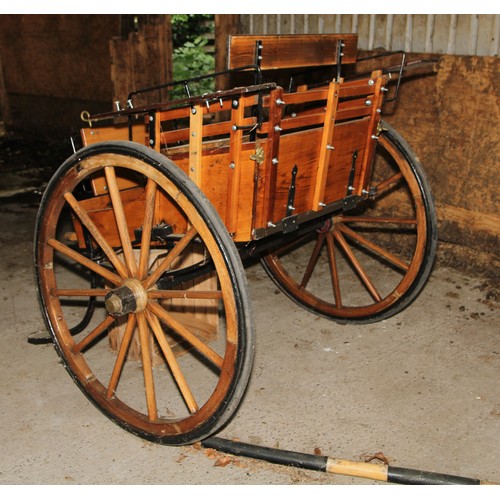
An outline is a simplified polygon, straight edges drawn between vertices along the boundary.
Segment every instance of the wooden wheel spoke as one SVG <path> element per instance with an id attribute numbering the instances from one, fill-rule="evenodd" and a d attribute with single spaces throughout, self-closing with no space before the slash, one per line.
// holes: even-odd
<path id="1" fill-rule="evenodd" d="M 158 418 L 155 389 L 154 384 L 152 364 L 151 353 L 149 339 L 150 341 L 150 336 L 148 324 L 144 313 L 138 313 L 137 316 L 138 327 L 140 340 L 143 372 L 146 395 L 146 399 L 148 414 L 150 421 L 156 421 Z"/>
<path id="2" fill-rule="evenodd" d="M 345 216 L 345 215 L 341 217 L 343 222 L 355 223 L 378 224 L 382 224 L 384 225 L 389 224 L 405 226 L 408 225 L 417 225 L 417 221 L 416 218 L 389 217 L 358 216 Z"/>
<path id="3" fill-rule="evenodd" d="M 333 234 L 330 232 L 328 232 L 326 237 L 329 261 L 331 273 L 332 283 L 336 307 L 342 307 L 342 304 L 340 288 L 339 279 L 336 260 L 335 253 L 335 248 Z"/>
<path id="4" fill-rule="evenodd" d="M 95 297 L 104 296 L 110 291 L 103 289 L 52 289 L 50 293 L 52 297 Z"/>
<path id="5" fill-rule="evenodd" d="M 191 414 L 194 413 L 198 410 L 198 405 L 187 382 L 174 354 L 167 340 L 157 317 L 153 314 L 147 311 L 146 316 L 155 337 L 163 353 L 174 378 L 187 406 Z"/>
<path id="6" fill-rule="evenodd" d="M 171 316 L 164 308 L 157 304 L 150 302 L 148 304 L 148 309 L 155 315 L 163 321 L 179 335 L 219 368 L 222 368 L 223 363 L 223 359 L 220 355 L 199 339 L 192 333 L 181 323 Z"/>
<path id="7" fill-rule="evenodd" d="M 191 227 L 187 232 L 168 254 L 166 256 L 161 263 L 147 279 L 143 282 L 143 286 L 146 290 L 150 288 L 161 276 L 172 264 L 176 257 L 178 257 L 186 247 L 192 240 L 197 234 L 196 228 Z"/>
<path id="8" fill-rule="evenodd" d="M 99 246 L 103 251 L 117 271 L 119 275 L 123 278 L 127 277 L 127 271 L 122 260 L 117 255 L 91 219 L 83 207 L 78 202 L 72 193 L 67 192 L 64 197 L 73 210 L 74 212 L 81 222 L 89 231 Z"/>
<path id="9" fill-rule="evenodd" d="M 116 177 L 115 168 L 107 166 L 105 169 L 106 180 L 108 185 L 108 189 L 115 216 L 117 226 L 123 250 L 126 265 L 130 276 L 137 276 L 138 269 L 133 251 L 127 224 L 123 205 Z"/>
<path id="10" fill-rule="evenodd" d="M 368 290 L 372 297 L 376 302 L 380 302 L 382 298 L 372 282 L 358 260 L 354 254 L 352 250 L 343 236 L 338 230 L 334 230 L 334 235 L 337 240 L 345 252 L 355 269 L 358 275 Z"/>
<path id="11" fill-rule="evenodd" d="M 376 193 L 375 198 L 381 197 L 383 194 L 391 189 L 403 178 L 403 174 L 400 172 L 395 173 L 395 174 L 383 181 L 382 181 L 375 185 L 373 187 Z"/>
<path id="12" fill-rule="evenodd" d="M 141 247 L 139 265 L 139 278 L 140 280 L 144 279 L 147 275 L 149 260 L 151 237 L 155 207 L 155 201 L 157 188 L 157 184 L 152 179 L 148 179 L 145 198 L 145 210 L 141 243 Z"/>
<path id="13" fill-rule="evenodd" d="M 113 370 L 111 375 L 106 394 L 106 398 L 111 398 L 115 393 L 118 382 L 120 378 L 125 358 L 129 348 L 132 337 L 136 327 L 136 319 L 134 314 L 130 314 L 128 318 L 126 328 L 122 339 Z"/>
<path id="14" fill-rule="evenodd" d="M 163 300 L 168 299 L 201 299 L 199 300 L 205 299 L 222 300 L 222 291 L 218 290 L 210 291 L 201 291 L 193 290 L 195 291 L 181 290 L 150 290 L 148 293 L 148 297 L 152 299 L 159 299 Z"/>
<path id="15" fill-rule="evenodd" d="M 82 340 L 71 349 L 75 353 L 79 353 L 93 341 L 99 337 L 107 328 L 113 324 L 115 320 L 114 317 L 108 315 L 101 323 L 97 326 Z"/>
<path id="16" fill-rule="evenodd" d="M 100 275 L 102 277 L 114 284 L 118 286 L 122 284 L 122 279 L 114 273 L 94 262 L 55 239 L 48 239 L 48 245 L 60 252 L 69 258 Z"/>
<path id="17" fill-rule="evenodd" d="M 307 285 L 317 262 L 321 248 L 325 239 L 325 233 L 318 233 L 318 237 L 316 243 L 312 252 L 306 269 L 301 282 L 299 286 L 303 290 Z"/>
<path id="18" fill-rule="evenodd" d="M 343 233 L 345 233 L 365 247 L 371 250 L 381 257 L 390 262 L 403 271 L 408 271 L 409 265 L 397 256 L 378 245 L 372 242 L 363 236 L 357 233 L 350 228 L 342 224 L 338 224 L 337 229 Z"/>

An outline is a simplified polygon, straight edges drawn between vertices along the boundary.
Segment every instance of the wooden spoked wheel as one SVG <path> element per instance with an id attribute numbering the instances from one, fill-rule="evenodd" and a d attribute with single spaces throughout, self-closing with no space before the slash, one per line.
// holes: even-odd
<path id="1" fill-rule="evenodd" d="M 43 313 L 57 350 L 70 374 L 81 389 L 104 414 L 129 431 L 147 439 L 165 444 L 185 444 L 198 441 L 214 433 L 228 421 L 243 396 L 251 371 L 254 343 L 244 272 L 239 256 L 226 229 L 212 206 L 201 192 L 178 167 L 162 155 L 142 146 L 126 142 L 112 141 L 84 148 L 67 160 L 50 181 L 41 203 L 35 232 L 35 265 L 38 290 Z M 77 334 L 69 330 L 86 309 L 90 297 L 96 297 L 93 319 Z M 83 244 L 78 232 L 90 235 L 91 247 Z M 95 195 L 100 181 L 105 194 Z M 98 276 L 90 287 L 89 274 Z"/>
<path id="2" fill-rule="evenodd" d="M 370 323 L 390 317 L 399 312 L 415 299 L 427 280 L 433 264 L 437 242 L 437 223 L 432 196 L 421 165 L 407 143 L 392 127 L 384 123 L 378 140 L 369 194 L 366 200 L 353 209 L 334 216 L 326 221 L 322 228 L 300 237 L 265 255 L 262 260 L 264 267 L 280 289 L 296 302 L 309 310 L 342 323 Z"/>

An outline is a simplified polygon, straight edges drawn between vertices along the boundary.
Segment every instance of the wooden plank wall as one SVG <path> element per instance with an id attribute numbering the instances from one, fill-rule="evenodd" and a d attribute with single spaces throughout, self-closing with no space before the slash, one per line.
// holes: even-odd
<path id="1" fill-rule="evenodd" d="M 164 82 L 171 77 L 171 38 L 168 32 L 170 25 L 167 15 L 69 15 L 59 14 L 37 15 L 0 15 L 0 44 L 6 93 L 10 105 L 11 121 L 14 128 L 29 131 L 38 135 L 56 135 L 66 140 L 71 132 L 83 126 L 80 116 L 82 109 L 93 113 L 111 111 L 114 99 L 124 99 L 135 86 L 147 86 Z M 112 46 L 114 51 L 112 60 L 111 51 Z"/>
<path id="2" fill-rule="evenodd" d="M 126 98 L 131 91 L 168 82 L 173 80 L 172 69 L 172 43 L 170 15 L 157 15 L 153 22 L 143 25 L 137 32 L 133 31 L 126 37 L 113 37 L 110 41 L 111 67 L 111 77 L 113 84 L 113 101 L 119 101 L 122 107 L 126 107 Z M 135 105 L 150 104 L 154 102 L 160 102 L 168 98 L 168 93 L 164 90 L 141 95 L 134 99 Z"/>
<path id="3" fill-rule="evenodd" d="M 462 55 L 498 56 L 500 43 L 500 15 L 486 14 L 480 15 L 454 14 L 300 14 L 242 14 L 242 33 L 251 34 L 289 34 L 312 33 L 335 33 L 350 32 L 359 34 L 359 49 L 364 50 L 373 50 L 383 48 L 387 50 L 405 50 L 409 52 L 421 52 Z"/>

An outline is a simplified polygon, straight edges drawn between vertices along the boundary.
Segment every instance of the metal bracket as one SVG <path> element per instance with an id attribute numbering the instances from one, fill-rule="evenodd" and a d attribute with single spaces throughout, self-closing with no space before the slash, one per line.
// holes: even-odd
<path id="1" fill-rule="evenodd" d="M 148 121 L 149 141 L 149 143 L 150 147 L 154 148 L 156 144 L 156 130 L 155 117 L 153 113 L 152 112 L 149 116 Z"/>
<path id="2" fill-rule="evenodd" d="M 337 52 L 336 56 L 337 62 L 336 60 L 337 66 L 337 72 L 336 81 L 340 83 L 341 77 L 341 68 L 343 53 L 343 47 L 345 47 L 345 44 L 343 39 L 342 39 L 338 41 L 337 46 Z"/>
<path id="3" fill-rule="evenodd" d="M 352 164 L 349 176 L 348 185 L 347 189 L 346 196 L 350 196 L 355 189 L 353 185 L 355 173 L 356 162 L 358 154 L 358 150 L 357 149 L 353 152 L 352 159 Z"/>
<path id="4" fill-rule="evenodd" d="M 294 203 L 296 187 L 296 178 L 298 170 L 297 164 L 296 166 L 295 164 L 292 170 L 292 174 L 291 181 L 289 189 L 287 204 L 286 217 L 291 216 L 294 210 L 295 210 Z"/>

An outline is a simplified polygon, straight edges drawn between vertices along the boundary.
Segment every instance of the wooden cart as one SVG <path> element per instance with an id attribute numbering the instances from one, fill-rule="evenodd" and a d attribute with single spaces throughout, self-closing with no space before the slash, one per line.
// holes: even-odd
<path id="1" fill-rule="evenodd" d="M 243 261 L 260 258 L 270 277 L 284 293 L 307 310 L 339 322 L 367 323 L 388 318 L 405 308 L 423 288 L 432 266 L 436 247 L 436 216 L 428 183 L 417 158 L 403 138 L 380 117 L 392 73 L 381 69 L 362 75 L 347 77 L 357 58 L 357 35 L 266 36 L 230 36 L 227 75 L 247 82 L 201 96 L 189 96 L 190 82 L 182 82 L 188 94 L 185 99 L 137 106 L 142 96 L 167 88 L 169 84 L 132 93 L 124 110 L 87 117 L 88 126 L 80 131 L 84 146 L 66 161 L 51 179 L 41 202 L 35 234 L 35 268 L 41 307 L 56 347 L 74 381 L 100 410 L 128 431 L 157 442 L 176 445 L 196 442 L 216 433 L 235 412 L 250 378 L 255 342 Z M 323 82 L 306 82 L 305 68 L 334 72 Z M 285 69 L 293 77 L 287 88 L 276 82 Z"/>

